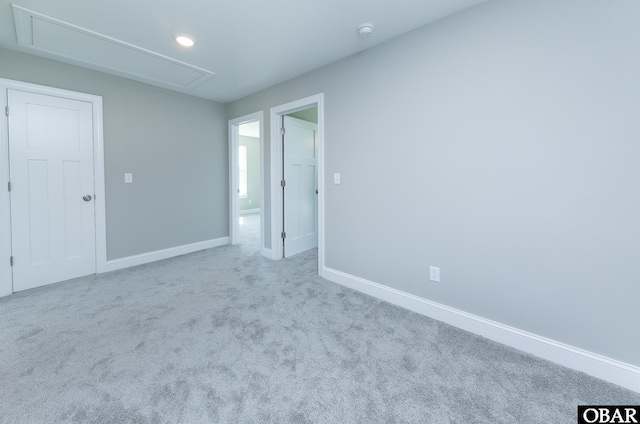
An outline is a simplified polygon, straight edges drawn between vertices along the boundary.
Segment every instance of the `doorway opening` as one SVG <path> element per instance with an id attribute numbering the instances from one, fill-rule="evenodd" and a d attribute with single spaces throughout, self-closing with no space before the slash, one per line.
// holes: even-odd
<path id="1" fill-rule="evenodd" d="M 317 247 L 318 243 L 318 203 L 317 140 L 317 105 L 310 108 L 287 114 L 282 117 L 283 150 L 282 154 L 283 162 L 282 179 L 285 184 L 281 184 L 283 193 L 283 256 L 287 258 Z"/>
<path id="2" fill-rule="evenodd" d="M 229 159 L 230 165 L 230 239 L 231 245 L 240 244 L 248 249 L 262 252 L 264 244 L 264 220 L 263 215 L 264 196 L 263 171 L 263 113 L 259 112 L 229 121 L 230 149 Z"/>
<path id="3" fill-rule="evenodd" d="M 307 217 L 313 216 L 317 224 L 316 231 L 318 254 L 318 274 L 322 276 L 324 265 L 324 97 L 323 93 L 271 108 L 270 119 L 271 140 L 270 144 L 271 170 L 270 184 L 271 192 L 271 242 L 273 259 L 281 259 L 288 255 L 286 243 L 287 237 L 287 225 L 291 226 L 286 213 L 291 214 L 291 208 L 287 201 L 298 195 L 287 194 L 287 184 L 308 201 L 299 203 L 292 209 L 302 210 L 307 209 Z M 287 151 L 290 147 L 286 140 L 286 120 L 318 121 L 311 124 L 316 125 L 315 134 L 306 139 L 313 140 L 313 146 L 304 147 L 300 150 L 307 150 L 310 154 L 303 154 L 307 160 L 312 151 L 315 159 L 315 164 L 311 164 L 301 161 L 297 164 L 287 163 Z M 285 167 L 297 168 L 297 181 L 286 181 L 287 175 Z M 305 226 L 300 218 L 295 216 L 293 225 L 296 237 L 302 232 L 295 229 L 299 224 L 304 230 Z M 313 211 L 309 214 L 309 205 L 313 205 Z M 313 185 L 308 181 L 314 178 Z M 314 169 L 313 178 L 310 170 Z M 308 189 L 312 187 L 312 192 Z"/>

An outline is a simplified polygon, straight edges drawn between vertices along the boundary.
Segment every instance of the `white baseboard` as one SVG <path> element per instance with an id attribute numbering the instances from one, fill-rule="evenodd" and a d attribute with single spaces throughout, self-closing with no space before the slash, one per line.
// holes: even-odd
<path id="1" fill-rule="evenodd" d="M 640 367 L 631 365 L 568 345 L 471 314 L 398 290 L 326 267 L 323 271 L 323 277 L 328 280 L 429 317 L 520 350 L 624 387 L 640 393 Z"/>
<path id="2" fill-rule="evenodd" d="M 262 256 L 263 256 L 269 259 L 276 260 L 280 258 L 274 258 L 274 252 L 272 249 L 268 249 L 262 246 L 261 251 Z"/>
<path id="3" fill-rule="evenodd" d="M 239 211 L 239 215 L 243 215 L 250 214 L 258 213 L 262 210 L 260 208 L 257 208 L 253 209 L 249 209 L 241 210 Z"/>
<path id="4" fill-rule="evenodd" d="M 131 267 L 186 254 L 198 251 L 225 245 L 229 243 L 229 237 L 224 237 L 215 239 L 161 250 L 132 256 L 108 261 L 107 260 L 105 272 Z"/>

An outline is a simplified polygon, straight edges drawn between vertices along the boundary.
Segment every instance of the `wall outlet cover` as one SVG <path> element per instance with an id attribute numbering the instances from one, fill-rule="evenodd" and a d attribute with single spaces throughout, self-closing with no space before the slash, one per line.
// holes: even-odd
<path id="1" fill-rule="evenodd" d="M 430 266 L 430 280 L 436 282 L 440 282 L 440 267 Z"/>

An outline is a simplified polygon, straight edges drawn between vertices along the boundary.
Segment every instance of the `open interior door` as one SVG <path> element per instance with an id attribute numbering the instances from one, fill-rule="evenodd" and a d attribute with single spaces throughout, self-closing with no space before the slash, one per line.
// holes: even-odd
<path id="1" fill-rule="evenodd" d="M 284 256 L 288 257 L 316 247 L 318 243 L 317 148 L 317 124 L 284 115 L 283 120 L 284 135 L 283 142 L 284 207 Z"/>

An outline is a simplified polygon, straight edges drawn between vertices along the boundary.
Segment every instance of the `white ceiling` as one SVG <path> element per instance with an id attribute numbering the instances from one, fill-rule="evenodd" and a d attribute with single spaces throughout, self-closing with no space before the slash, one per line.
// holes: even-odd
<path id="1" fill-rule="evenodd" d="M 225 103 L 238 99 L 356 53 L 487 0 L 329 0 L 313 1 L 291 0 L 236 0 L 232 1 L 200 0 L 0 0 L 0 46 L 135 79 L 174 90 Z M 106 39 L 114 39 L 138 49 L 143 49 L 176 62 L 190 65 L 216 74 L 194 85 L 180 87 L 150 80 L 144 75 L 133 76 L 122 71 L 127 62 L 122 55 L 102 55 L 107 63 L 91 64 L 73 58 L 96 57 L 95 53 L 81 50 L 86 43 L 65 44 L 67 58 L 18 44 L 12 3 Z M 172 39 L 175 33 L 185 33 L 193 36 L 198 44 L 189 49 L 180 46 Z M 366 21 L 375 25 L 373 36 L 365 39 L 358 37 L 357 27 Z"/>

